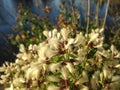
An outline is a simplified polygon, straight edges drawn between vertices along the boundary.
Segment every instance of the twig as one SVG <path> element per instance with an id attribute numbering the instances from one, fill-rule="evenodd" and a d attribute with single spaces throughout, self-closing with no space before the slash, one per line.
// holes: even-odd
<path id="1" fill-rule="evenodd" d="M 107 17 L 108 9 L 110 1 L 111 0 L 108 0 L 107 3 L 107 9 L 106 7 L 105 15 L 102 28 L 105 28 L 106 19 Z"/>
<path id="2" fill-rule="evenodd" d="M 94 26 L 98 27 L 99 21 L 98 16 L 99 18 L 99 8 L 100 4 L 99 0 L 98 0 L 96 8 L 96 16 L 95 14 L 96 25 Z"/>
<path id="3" fill-rule="evenodd" d="M 86 33 L 88 34 L 89 25 L 90 21 L 90 0 L 88 0 L 88 7 L 87 18 L 87 22 Z"/>

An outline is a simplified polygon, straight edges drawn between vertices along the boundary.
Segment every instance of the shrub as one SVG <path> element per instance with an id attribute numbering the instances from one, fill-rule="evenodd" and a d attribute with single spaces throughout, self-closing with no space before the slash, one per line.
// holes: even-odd
<path id="1" fill-rule="evenodd" d="M 105 50 L 103 47 L 103 41 L 104 37 L 103 33 L 104 29 L 100 29 L 92 30 L 92 32 L 88 34 L 83 34 L 82 32 L 78 31 L 73 38 L 71 31 L 69 27 L 65 27 L 60 30 L 53 29 L 52 31 L 48 31 L 46 30 L 42 33 L 46 36 L 46 40 L 45 40 L 37 45 L 35 44 L 30 44 L 26 49 L 23 44 L 20 45 L 19 52 L 17 55 L 17 60 L 13 63 L 6 62 L 0 69 L 1 73 L 2 72 L 0 83 L 4 84 L 6 89 L 17 90 L 53 90 L 88 90 L 119 90 L 120 88 L 119 84 L 120 82 L 120 66 L 119 62 L 120 58 L 120 53 L 113 45 L 109 48 L 111 49 Z"/>

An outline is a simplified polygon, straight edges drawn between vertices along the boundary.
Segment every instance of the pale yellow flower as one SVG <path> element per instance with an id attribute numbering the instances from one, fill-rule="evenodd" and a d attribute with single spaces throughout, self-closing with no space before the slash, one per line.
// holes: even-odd
<path id="1" fill-rule="evenodd" d="M 100 71 L 96 71 L 93 75 L 91 79 L 91 85 L 93 90 L 96 90 L 97 88 L 97 84 L 99 81 L 99 79 Z"/>
<path id="2" fill-rule="evenodd" d="M 90 89 L 86 86 L 84 86 L 79 90 L 88 90 Z"/>
<path id="3" fill-rule="evenodd" d="M 60 90 L 60 88 L 54 85 L 49 85 L 47 88 L 47 90 Z"/>
<path id="4" fill-rule="evenodd" d="M 69 72 L 67 68 L 66 67 L 62 67 L 61 72 L 64 80 L 67 80 L 69 76 Z"/>
<path id="5" fill-rule="evenodd" d="M 94 42 L 94 40 L 96 40 L 98 38 L 99 34 L 97 33 L 91 33 L 90 36 L 89 44 L 90 42 Z"/>
<path id="6" fill-rule="evenodd" d="M 89 79 L 88 78 L 87 72 L 85 71 L 82 72 L 82 76 L 79 80 L 80 85 L 81 84 L 87 82 L 88 82 Z"/>
<path id="7" fill-rule="evenodd" d="M 112 53 L 112 57 L 115 58 L 120 58 L 120 54 L 117 49 L 116 49 L 114 45 L 111 45 L 110 51 L 111 49 Z"/>
<path id="8" fill-rule="evenodd" d="M 38 46 L 36 45 L 34 45 L 30 44 L 28 48 L 28 50 L 37 51 L 38 50 Z"/>
<path id="9" fill-rule="evenodd" d="M 31 79 L 31 77 L 32 69 L 30 67 L 27 71 L 26 69 L 25 76 L 27 80 Z"/>
<path id="10" fill-rule="evenodd" d="M 17 57 L 22 59 L 23 60 L 29 60 L 31 58 L 31 54 L 27 54 L 26 52 L 22 53 L 17 54 Z"/>
<path id="11" fill-rule="evenodd" d="M 14 90 L 14 87 L 12 83 L 10 86 L 10 90 Z"/>
<path id="12" fill-rule="evenodd" d="M 51 63 L 49 66 L 49 70 L 52 72 L 56 72 L 60 70 L 61 64 L 62 63 Z"/>
<path id="13" fill-rule="evenodd" d="M 67 50 L 71 51 L 72 49 L 73 44 L 74 46 L 74 39 L 70 38 L 69 38 L 67 42 L 69 42 L 63 46 L 66 46 L 64 48 Z"/>
<path id="14" fill-rule="evenodd" d="M 84 45 L 86 40 L 85 39 L 85 38 L 81 32 L 78 34 L 77 34 L 74 42 L 76 46 L 80 45 L 80 44 Z"/>
<path id="15" fill-rule="evenodd" d="M 114 67 L 117 68 L 119 68 L 120 70 L 120 64 L 118 64 Z"/>
<path id="16" fill-rule="evenodd" d="M 49 37 L 49 31 L 45 30 L 44 29 L 43 33 L 48 39 Z"/>
<path id="17" fill-rule="evenodd" d="M 23 44 L 20 44 L 20 46 L 19 51 L 22 52 L 26 52 L 25 47 Z"/>
<path id="18" fill-rule="evenodd" d="M 68 36 L 70 32 L 68 29 L 64 28 L 62 28 L 60 34 L 61 32 L 61 34 L 63 38 L 63 40 L 67 40 L 68 38 Z"/>
<path id="19" fill-rule="evenodd" d="M 47 44 L 43 46 L 40 46 L 38 50 L 38 55 L 40 60 L 46 60 L 47 57 L 48 59 L 54 56 L 54 54 L 55 56 L 57 52 L 55 50 L 51 49 L 49 45 Z"/>
<path id="20" fill-rule="evenodd" d="M 47 79 L 49 81 L 55 82 L 59 82 L 61 80 L 57 77 L 52 75 L 50 76 L 48 76 Z"/>
<path id="21" fill-rule="evenodd" d="M 13 85 L 16 87 L 18 87 L 22 85 L 26 82 L 24 78 L 15 78 L 13 81 Z"/>
<path id="22" fill-rule="evenodd" d="M 75 73 L 75 69 L 73 65 L 70 63 L 66 63 L 67 65 L 66 66 L 68 69 L 70 73 L 74 74 Z"/>
<path id="23" fill-rule="evenodd" d="M 53 29 L 52 31 L 52 35 L 53 37 L 57 37 L 58 30 L 57 29 Z"/>
<path id="24" fill-rule="evenodd" d="M 51 38 L 50 40 L 49 38 L 48 44 L 49 44 L 51 49 L 55 49 L 54 50 L 59 48 L 59 43 L 60 41 L 56 38 Z"/>

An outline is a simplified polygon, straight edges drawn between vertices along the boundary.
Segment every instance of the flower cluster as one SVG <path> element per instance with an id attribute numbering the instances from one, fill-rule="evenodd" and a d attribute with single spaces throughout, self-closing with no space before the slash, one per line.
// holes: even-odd
<path id="1" fill-rule="evenodd" d="M 32 44 L 26 49 L 22 43 L 20 46 L 19 53 L 17 54 L 17 58 L 15 62 L 13 63 L 6 62 L 1 68 L 0 66 L 0 72 L 2 72 L 1 76 L 0 77 L 1 78 L 0 83 L 5 85 L 5 89 L 8 90 L 61 90 L 120 90 L 120 84 L 119 86 L 120 80 L 120 52 L 116 50 L 116 49 L 113 44 L 110 49 L 106 50 L 103 47 L 103 42 L 104 38 L 103 33 L 103 29 L 98 29 L 94 30 L 89 34 L 85 34 L 85 35 L 81 32 L 76 33 L 76 35 L 72 36 L 70 31 L 68 27 L 67 28 L 63 28 L 59 31 L 60 30 L 55 29 L 51 31 L 45 31 L 42 33 L 46 36 L 46 40 L 45 40 L 37 45 L 32 45 Z"/>

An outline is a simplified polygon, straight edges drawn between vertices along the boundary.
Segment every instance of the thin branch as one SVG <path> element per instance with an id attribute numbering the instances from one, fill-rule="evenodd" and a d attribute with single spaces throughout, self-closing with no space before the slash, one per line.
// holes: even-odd
<path id="1" fill-rule="evenodd" d="M 105 15 L 102 28 L 105 28 L 106 19 L 107 17 L 108 11 L 110 0 L 108 0 L 107 3 L 107 7 L 105 13 Z"/>
<path id="2" fill-rule="evenodd" d="M 99 0 L 98 0 L 96 8 L 96 16 L 95 14 L 96 25 L 94 26 L 98 27 L 99 21 L 99 10 L 100 4 Z"/>
<path id="3" fill-rule="evenodd" d="M 38 0 L 35 0 L 35 3 L 36 7 L 40 7 L 39 2 Z"/>
<path id="4" fill-rule="evenodd" d="M 87 18 L 87 22 L 86 33 L 88 34 L 89 25 L 90 21 L 90 0 L 88 0 L 88 7 Z"/>

